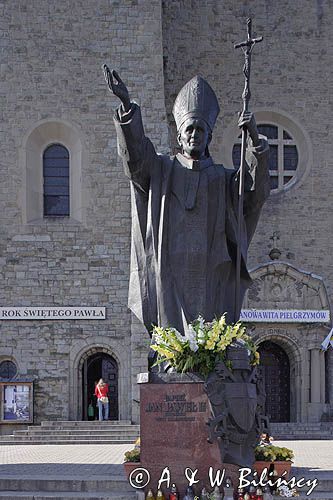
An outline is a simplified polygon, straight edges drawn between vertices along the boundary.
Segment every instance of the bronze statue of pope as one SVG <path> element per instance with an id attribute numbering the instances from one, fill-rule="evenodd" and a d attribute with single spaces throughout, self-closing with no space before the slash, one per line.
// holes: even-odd
<path id="1" fill-rule="evenodd" d="M 237 245 L 241 247 L 240 305 L 247 288 L 251 282 L 246 263 L 248 246 L 254 233 L 262 206 L 269 193 L 268 150 L 267 140 L 258 134 L 254 115 L 247 111 L 240 116 L 239 127 L 248 130 L 243 218 L 241 242 L 237 235 L 238 171 L 214 162 L 209 152 L 209 146 L 219 109 L 217 98 L 209 84 L 201 76 L 195 76 L 181 89 L 174 104 L 173 113 L 177 127 L 177 139 L 182 151 L 174 156 L 157 154 L 152 143 L 145 135 L 139 106 L 130 100 L 129 92 L 118 74 L 103 66 L 109 89 L 122 101 L 114 116 L 118 142 L 118 152 L 123 161 L 125 172 L 130 179 L 132 202 L 132 240 L 129 294 L 129 307 L 150 332 L 153 325 L 171 326 L 183 333 L 187 325 L 201 314 L 207 322 L 227 312 L 227 322 L 233 322 L 239 319 L 240 310 L 235 310 L 235 282 Z"/>

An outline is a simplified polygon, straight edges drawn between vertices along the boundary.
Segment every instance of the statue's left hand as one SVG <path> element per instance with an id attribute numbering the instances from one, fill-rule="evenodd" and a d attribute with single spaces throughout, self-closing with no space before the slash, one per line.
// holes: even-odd
<path id="1" fill-rule="evenodd" d="M 254 115 L 252 112 L 248 111 L 246 112 L 241 113 L 239 118 L 238 123 L 239 128 L 245 128 L 248 132 L 252 140 L 253 146 L 258 146 L 259 144 L 259 139 L 257 127 Z"/>
<path id="2" fill-rule="evenodd" d="M 110 71 L 110 70 L 106 64 L 103 65 L 104 76 L 109 88 L 113 93 L 115 95 L 121 100 L 124 111 L 128 112 L 130 108 L 130 98 L 128 90 L 126 86 L 118 74 L 115 70 Z"/>

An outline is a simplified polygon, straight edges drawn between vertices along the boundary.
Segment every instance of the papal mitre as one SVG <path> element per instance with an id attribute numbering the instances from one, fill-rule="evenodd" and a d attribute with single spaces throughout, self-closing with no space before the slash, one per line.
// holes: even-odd
<path id="1" fill-rule="evenodd" d="M 182 124 L 189 118 L 201 118 L 207 123 L 211 131 L 212 131 L 220 110 L 218 102 L 215 93 L 208 83 L 201 76 L 196 76 L 186 83 L 180 91 L 175 101 L 173 109 L 173 113 L 178 132 Z"/>

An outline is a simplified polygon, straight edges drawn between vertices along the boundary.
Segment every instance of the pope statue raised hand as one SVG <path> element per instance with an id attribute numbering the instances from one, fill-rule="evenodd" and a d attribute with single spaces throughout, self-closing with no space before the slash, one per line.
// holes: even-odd
<path id="1" fill-rule="evenodd" d="M 236 255 L 237 245 L 241 246 L 241 259 L 240 304 L 251 281 L 246 265 L 248 247 L 255 230 L 261 208 L 269 193 L 268 146 L 266 139 L 258 134 L 253 113 L 247 112 L 240 117 L 239 126 L 247 129 L 249 138 L 247 147 L 244 204 L 244 217 L 241 241 L 237 240 L 238 171 L 214 162 L 208 150 L 219 109 L 217 98 L 209 84 L 199 76 L 195 76 L 181 89 L 174 104 L 173 113 L 177 127 L 177 138 L 182 151 L 175 156 L 157 155 L 152 143 L 145 135 L 139 106 L 131 101 L 127 89 L 118 74 L 104 66 L 105 74 L 110 90 L 122 101 L 114 117 L 118 141 L 118 152 L 123 161 L 126 175 L 130 178 L 132 198 L 132 240 L 129 294 L 129 307 L 150 332 L 153 325 L 173 327 L 183 333 L 187 324 L 201 315 L 208 321 L 227 312 L 227 322 L 238 321 L 240 311 L 235 309 Z"/>

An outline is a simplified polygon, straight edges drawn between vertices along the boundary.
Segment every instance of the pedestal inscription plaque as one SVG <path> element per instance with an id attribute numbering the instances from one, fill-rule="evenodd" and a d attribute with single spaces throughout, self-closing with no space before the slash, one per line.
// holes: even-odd
<path id="1" fill-rule="evenodd" d="M 219 448 L 217 443 L 210 444 L 207 440 L 208 434 L 208 428 L 207 424 L 210 414 L 209 402 L 204 389 L 204 381 L 199 377 L 193 374 L 156 374 L 150 373 L 137 377 L 140 384 L 140 396 L 141 418 L 140 425 L 141 447 L 141 466 L 148 470 L 151 477 L 149 487 L 156 490 L 157 484 L 165 467 L 169 467 L 171 483 L 175 482 L 182 493 L 189 484 L 185 474 L 185 469 L 189 468 L 193 471 L 197 469 L 195 479 L 201 481 L 193 486 L 198 493 L 204 486 L 211 490 L 210 467 L 214 468 L 211 475 L 214 479 L 217 471 L 225 469 L 225 477 L 232 476 L 235 485 L 238 480 L 238 466 L 221 463 Z"/>

